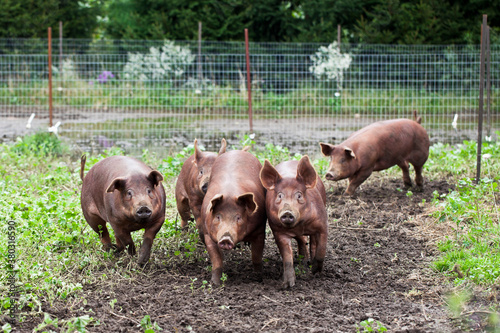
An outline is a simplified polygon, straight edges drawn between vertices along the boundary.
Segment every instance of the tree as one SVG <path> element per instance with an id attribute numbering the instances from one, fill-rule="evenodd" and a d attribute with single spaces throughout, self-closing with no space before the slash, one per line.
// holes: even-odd
<path id="1" fill-rule="evenodd" d="M 42 0 L 38 1 L 26 0 L 2 0 L 0 3 L 0 37 L 33 38 L 43 38 L 47 36 L 47 28 L 51 26 L 56 34 L 59 28 L 59 21 L 63 21 L 63 27 L 64 37 L 71 38 L 92 38 L 93 31 L 97 26 L 97 17 L 100 13 L 101 7 L 101 0 L 83 0 L 79 1 L 67 0 Z"/>

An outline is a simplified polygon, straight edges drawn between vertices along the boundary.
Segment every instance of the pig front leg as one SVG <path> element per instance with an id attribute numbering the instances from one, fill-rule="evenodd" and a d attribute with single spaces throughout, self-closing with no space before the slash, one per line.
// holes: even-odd
<path id="1" fill-rule="evenodd" d="M 215 287 L 219 287 L 221 285 L 221 281 L 223 265 L 223 258 L 218 246 L 216 242 L 214 242 L 208 233 L 204 235 L 206 248 L 209 254 L 212 265 L 212 273 L 211 282 Z"/>
<path id="2" fill-rule="evenodd" d="M 163 224 L 164 220 L 165 219 L 162 219 L 155 224 L 150 228 L 145 230 L 141 247 L 140 248 L 139 253 L 138 264 L 141 265 L 145 265 L 148 261 L 150 257 L 150 254 L 154 238 L 160 229 Z"/>
<path id="3" fill-rule="evenodd" d="M 349 184 L 347 189 L 344 194 L 344 195 L 348 195 L 350 196 L 354 195 L 355 190 L 371 175 L 372 171 L 372 169 L 367 169 L 369 170 L 361 170 L 359 171 L 351 177 L 349 179 Z"/>
<path id="4" fill-rule="evenodd" d="M 120 228 L 120 230 L 113 228 L 115 232 L 115 235 L 117 243 L 117 248 L 115 252 L 116 253 L 123 251 L 125 247 L 127 247 L 128 253 L 129 255 L 134 256 L 136 253 L 135 245 L 132 239 L 130 232 L 122 231 Z"/>
<path id="5" fill-rule="evenodd" d="M 253 268 L 257 275 L 257 279 L 258 281 L 262 281 L 262 277 L 263 265 L 262 261 L 265 242 L 265 232 L 262 232 L 251 241 L 251 251 Z"/>
<path id="6" fill-rule="evenodd" d="M 291 238 L 287 237 L 287 236 L 275 233 L 275 239 L 281 255 L 283 262 L 283 288 L 292 288 L 295 284 L 295 273 L 293 265 L 293 255 L 291 243 Z"/>
<path id="7" fill-rule="evenodd" d="M 327 237 L 327 233 L 325 232 L 323 233 L 316 234 L 311 236 L 311 239 L 315 238 L 316 249 L 314 255 L 312 265 L 312 272 L 313 274 L 322 272 L 324 261 L 324 259 L 326 255 Z"/>

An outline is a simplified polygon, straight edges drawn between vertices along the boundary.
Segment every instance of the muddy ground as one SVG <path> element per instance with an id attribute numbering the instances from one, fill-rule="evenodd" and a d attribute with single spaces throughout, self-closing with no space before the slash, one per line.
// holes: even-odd
<path id="1" fill-rule="evenodd" d="M 408 196 L 406 190 L 398 190 L 403 185 L 400 177 L 375 173 L 359 188 L 354 198 L 340 196 L 348 182 L 335 183 L 328 189 L 329 237 L 328 249 L 323 274 L 314 276 L 309 272 L 299 272 L 295 288 L 287 290 L 281 289 L 281 259 L 271 233 L 268 234 L 264 256 L 264 278 L 262 282 L 253 281 L 249 249 L 245 245 L 226 256 L 224 270 L 228 277 L 222 289 L 212 289 L 202 281 L 210 281 L 209 260 L 201 244 L 199 259 L 180 262 L 168 260 L 167 255 L 157 250 L 152 253 L 153 259 L 143 272 L 122 280 L 96 285 L 84 285 L 83 296 L 68 302 L 58 301 L 51 305 L 43 304 L 42 311 L 60 319 L 77 317 L 87 314 L 100 322 L 99 326 L 87 326 L 88 332 L 140 332 L 140 319 L 147 315 L 167 332 L 356 332 L 357 325 L 371 317 L 392 332 L 459 332 L 458 323 L 451 321 L 444 301 L 448 286 L 447 281 L 433 272 L 430 265 L 437 252 L 434 241 L 444 236 L 436 227 L 435 219 L 428 215 L 432 207 L 433 192 L 448 193 L 453 186 L 445 180 L 428 180 L 424 191 Z M 21 331 L 30 331 L 44 319 L 40 316 L 29 318 L 22 326 Z M 111 306 L 113 298 L 117 302 Z"/>

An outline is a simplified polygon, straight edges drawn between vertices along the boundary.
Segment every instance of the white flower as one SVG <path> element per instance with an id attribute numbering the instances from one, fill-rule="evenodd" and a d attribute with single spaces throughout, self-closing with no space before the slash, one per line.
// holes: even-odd
<path id="1" fill-rule="evenodd" d="M 335 97 L 340 97 L 340 93 L 339 92 L 335 92 L 334 96 L 335 94 Z"/>
<path id="2" fill-rule="evenodd" d="M 343 78 L 343 71 L 349 68 L 353 58 L 348 54 L 342 54 L 338 46 L 336 41 L 327 47 L 321 46 L 315 54 L 310 57 L 313 64 L 309 69 L 312 74 L 318 79 L 324 77 L 328 80 L 336 80 L 340 88 Z"/>
<path id="3" fill-rule="evenodd" d="M 490 154 L 484 154 L 481 156 L 485 159 L 487 159 L 491 158 L 492 155 Z"/>
<path id="4" fill-rule="evenodd" d="M 249 135 L 249 137 L 252 141 L 255 137 L 255 133 L 253 133 Z"/>
<path id="5" fill-rule="evenodd" d="M 138 54 L 128 53 L 128 59 L 127 63 L 124 67 L 123 71 L 125 79 L 138 79 L 143 81 L 150 80 L 165 80 L 169 79 L 173 76 L 177 77 L 181 76 L 185 73 L 185 69 L 194 61 L 195 57 L 188 48 L 177 46 L 174 42 L 166 40 L 164 45 L 161 48 L 151 47 L 148 54 Z"/>

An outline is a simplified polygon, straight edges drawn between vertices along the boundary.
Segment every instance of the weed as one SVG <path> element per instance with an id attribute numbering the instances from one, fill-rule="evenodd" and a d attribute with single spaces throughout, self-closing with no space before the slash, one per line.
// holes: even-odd
<path id="1" fill-rule="evenodd" d="M 61 140 L 55 135 L 48 132 L 36 132 L 36 133 L 22 137 L 18 137 L 16 142 L 12 150 L 17 153 L 26 155 L 31 154 L 41 157 L 54 156 L 61 156 L 63 153 L 68 151 L 68 148 L 62 144 Z"/>
<path id="2" fill-rule="evenodd" d="M 375 320 L 372 318 L 368 318 L 368 319 L 363 321 L 358 324 L 356 324 L 356 332 L 360 333 L 361 332 L 386 332 L 387 328 L 379 321 Z"/>
<path id="3" fill-rule="evenodd" d="M 144 331 L 144 333 L 154 333 L 158 331 L 163 330 L 156 322 L 152 323 L 149 315 L 145 315 L 141 320 L 140 322 L 140 326 Z"/>

